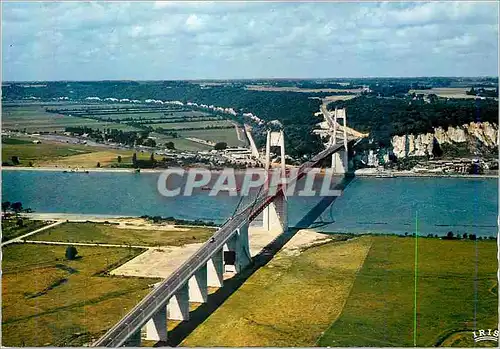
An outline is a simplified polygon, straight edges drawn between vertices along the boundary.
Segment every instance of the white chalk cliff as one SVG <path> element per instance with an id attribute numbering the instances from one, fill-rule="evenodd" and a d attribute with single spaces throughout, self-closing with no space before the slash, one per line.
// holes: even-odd
<path id="1" fill-rule="evenodd" d="M 393 136 L 391 141 L 393 148 L 393 153 L 397 158 L 432 155 L 434 147 L 436 143 L 440 146 L 444 144 L 453 144 L 464 143 L 480 145 L 489 148 L 498 147 L 498 125 L 493 123 L 486 122 L 482 123 L 471 122 L 470 124 L 465 124 L 461 126 L 449 127 L 445 130 L 440 127 L 434 129 L 434 133 L 430 133 L 414 135 Z"/>

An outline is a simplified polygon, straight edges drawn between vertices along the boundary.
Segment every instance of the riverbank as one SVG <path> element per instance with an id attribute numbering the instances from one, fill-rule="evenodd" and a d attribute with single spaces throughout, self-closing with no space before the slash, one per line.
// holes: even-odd
<path id="1" fill-rule="evenodd" d="M 485 174 L 449 174 L 427 173 L 418 173 L 410 171 L 391 171 L 367 172 L 359 170 L 355 172 L 355 177 L 367 177 L 386 178 L 403 177 L 420 178 L 418 177 L 427 178 L 462 178 L 466 179 L 475 178 L 499 178 L 499 175 Z"/>
<path id="2" fill-rule="evenodd" d="M 499 175 L 489 174 L 453 174 L 431 173 L 420 173 L 409 171 L 378 171 L 374 169 L 365 169 L 361 170 L 356 170 L 354 174 L 357 177 L 371 177 L 382 178 L 405 177 L 420 178 L 418 177 L 429 178 L 494 178 L 499 178 Z M 81 168 L 47 167 L 32 167 L 10 166 L 0 168 L 4 171 L 42 171 L 55 172 L 82 173 L 90 172 L 103 173 L 134 173 L 137 171 L 132 168 Z M 140 173 L 161 173 L 168 169 L 162 168 L 160 169 L 140 169 Z M 324 175 L 326 170 L 322 169 L 318 175 Z M 220 170 L 212 170 L 211 171 L 217 172 Z M 235 171 L 245 171 L 236 169 Z"/>
<path id="3" fill-rule="evenodd" d="M 38 171 L 61 172 L 75 173 L 96 172 L 106 173 L 110 172 L 127 173 L 133 173 L 137 171 L 132 168 L 82 168 L 74 169 L 76 168 L 58 167 L 27 167 L 9 166 L 5 166 L 7 167 L 2 167 L 2 171 Z M 140 169 L 140 172 L 149 173 L 160 173 L 166 169 Z"/>

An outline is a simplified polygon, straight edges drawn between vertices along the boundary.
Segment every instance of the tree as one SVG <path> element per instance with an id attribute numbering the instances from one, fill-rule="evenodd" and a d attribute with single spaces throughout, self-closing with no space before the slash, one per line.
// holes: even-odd
<path id="1" fill-rule="evenodd" d="M 73 246 L 68 246 L 66 250 L 66 251 L 65 255 L 66 259 L 70 260 L 74 260 L 76 257 L 78 253 L 77 249 Z"/>
<path id="2" fill-rule="evenodd" d="M 19 157 L 17 156 L 12 156 L 11 158 L 12 162 L 14 165 L 18 165 L 20 164 Z"/>
<path id="3" fill-rule="evenodd" d="M 474 241 L 475 239 L 476 241 L 476 235 L 474 234 L 469 234 L 469 239 Z"/>
<path id="4" fill-rule="evenodd" d="M 219 142 L 215 144 L 214 149 L 217 150 L 223 150 L 227 148 L 227 143 L 225 142 Z"/>
<path id="5" fill-rule="evenodd" d="M 452 231 L 449 231 L 447 234 L 446 238 L 449 239 L 453 239 L 453 235 L 454 236 Z"/>
<path id="6" fill-rule="evenodd" d="M 143 141 L 143 145 L 146 146 L 150 147 L 154 147 L 156 146 L 156 142 L 152 139 L 151 138 L 147 138 L 147 139 Z"/>
<path id="7" fill-rule="evenodd" d="M 23 207 L 21 202 L 15 202 L 11 204 L 11 207 L 13 211 L 17 214 L 22 211 Z"/>
<path id="8" fill-rule="evenodd" d="M 150 160 L 150 161 L 154 163 L 156 161 L 154 157 L 154 153 L 151 153 Z"/>
<path id="9" fill-rule="evenodd" d="M 463 239 L 467 239 L 468 238 L 468 234 L 466 233 L 463 234 Z"/>
<path id="10" fill-rule="evenodd" d="M 132 157 L 132 163 L 134 167 L 137 167 L 137 155 L 135 152 Z"/>
<path id="11" fill-rule="evenodd" d="M 11 208 L 11 203 L 8 201 L 4 201 L 6 202 L 2 202 L 2 211 L 5 212 L 10 208 Z"/>
<path id="12" fill-rule="evenodd" d="M 168 142 L 166 143 L 165 144 L 166 148 L 168 149 L 175 150 L 175 146 L 173 142 Z"/>
<path id="13" fill-rule="evenodd" d="M 119 154 L 117 157 L 117 162 L 120 163 L 121 163 L 122 159 L 122 158 Z"/>

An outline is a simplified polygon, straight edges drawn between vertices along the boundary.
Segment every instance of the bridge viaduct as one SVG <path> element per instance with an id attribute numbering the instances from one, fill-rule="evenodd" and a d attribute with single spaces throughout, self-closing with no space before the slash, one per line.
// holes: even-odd
<path id="1" fill-rule="evenodd" d="M 249 224 L 262 212 L 264 228 L 269 231 L 279 229 L 282 233 L 288 229 L 287 208 L 287 198 L 285 194 L 285 183 L 288 185 L 302 178 L 308 170 L 326 158 L 332 155 L 332 168 L 335 174 L 344 174 L 347 170 L 347 136 L 345 130 L 345 110 L 335 111 L 332 121 L 332 137 L 324 150 L 299 167 L 295 178 L 286 180 L 284 138 L 283 132 L 268 132 L 267 136 L 265 160 L 267 171 L 270 166 L 270 150 L 274 145 L 281 148 L 281 175 L 283 181 L 274 188 L 262 189 L 253 201 L 224 223 L 219 230 L 173 273 L 161 282 L 128 313 L 91 346 L 99 347 L 141 346 L 141 329 L 145 327 L 147 340 L 167 341 L 167 319 L 178 320 L 189 320 L 189 302 L 206 303 L 208 296 L 208 287 L 223 287 L 223 276 L 225 265 L 224 252 L 232 252 L 234 271 L 239 274 L 251 261 L 248 233 Z M 343 122 L 343 139 L 338 143 L 337 124 L 340 118 Z"/>

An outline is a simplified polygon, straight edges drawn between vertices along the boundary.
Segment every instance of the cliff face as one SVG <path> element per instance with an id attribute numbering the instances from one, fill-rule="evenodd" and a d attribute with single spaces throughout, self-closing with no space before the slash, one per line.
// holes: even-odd
<path id="1" fill-rule="evenodd" d="M 461 126 L 449 127 L 445 130 L 440 127 L 436 128 L 433 133 L 420 134 L 416 135 L 394 136 L 391 141 L 394 155 L 398 158 L 422 156 L 432 155 L 436 147 L 440 147 L 445 144 L 455 145 L 461 143 L 467 145 L 472 149 L 476 147 L 487 148 L 493 148 L 498 146 L 498 125 L 487 122 L 481 123 L 476 123 L 472 122 Z"/>

